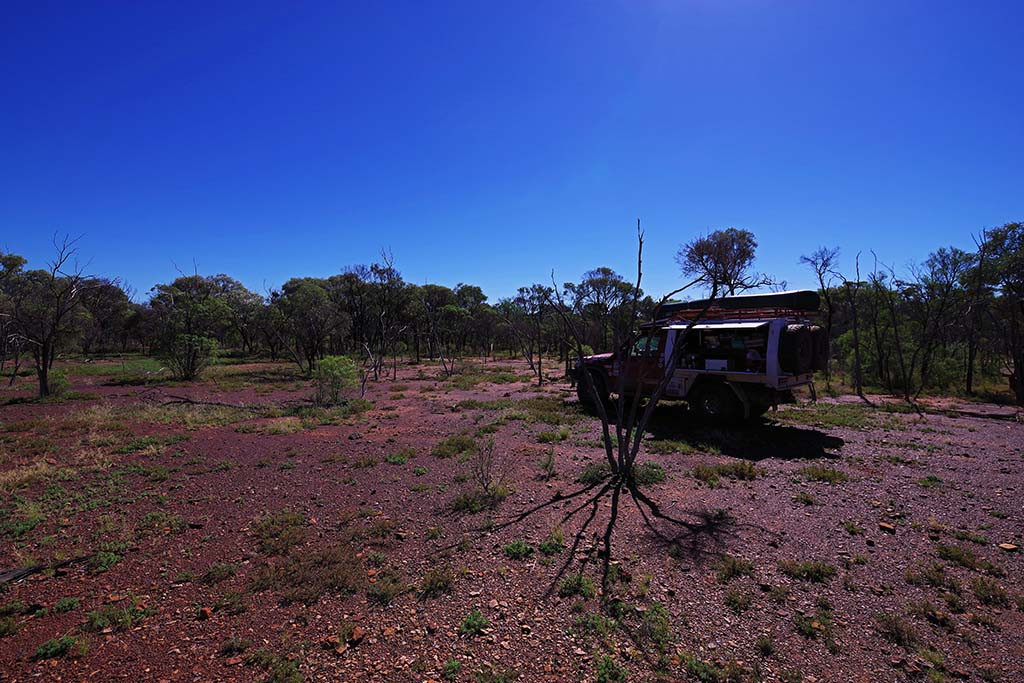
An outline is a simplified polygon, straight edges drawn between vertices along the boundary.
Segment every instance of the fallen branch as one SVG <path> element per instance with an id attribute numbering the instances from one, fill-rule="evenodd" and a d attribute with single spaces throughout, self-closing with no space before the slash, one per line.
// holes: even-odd
<path id="1" fill-rule="evenodd" d="M 52 564 L 40 564 L 8 570 L 0 572 L 0 586 L 46 570 L 56 570 L 76 563 L 88 561 L 94 557 L 94 553 L 66 560 Z"/>

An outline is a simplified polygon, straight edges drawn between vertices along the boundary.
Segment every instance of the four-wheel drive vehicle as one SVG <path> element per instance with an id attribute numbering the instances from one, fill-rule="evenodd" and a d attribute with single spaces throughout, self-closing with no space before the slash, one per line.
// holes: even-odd
<path id="1" fill-rule="evenodd" d="M 664 304 L 656 314 L 656 322 L 645 325 L 631 348 L 582 358 L 573 371 L 581 404 L 593 410 L 595 399 L 581 373 L 589 372 L 600 400 L 608 402 L 611 391 L 627 395 L 651 393 L 667 373 L 672 373 L 662 398 L 686 401 L 694 412 L 715 419 L 757 418 L 777 403 L 791 402 L 793 388 L 812 384 L 813 371 L 825 369 L 829 351 L 825 330 L 809 319 L 820 306 L 818 293 L 807 289 L 773 294 L 732 296 L 714 300 L 709 308 L 707 300 Z M 677 361 L 672 369 L 665 366 L 675 357 Z M 674 354 L 677 344 L 684 345 Z"/>

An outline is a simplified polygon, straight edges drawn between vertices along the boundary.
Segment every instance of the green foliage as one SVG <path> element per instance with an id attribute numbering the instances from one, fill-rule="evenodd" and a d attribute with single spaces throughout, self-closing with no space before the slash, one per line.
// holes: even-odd
<path id="1" fill-rule="evenodd" d="M 516 540 L 503 546 L 503 552 L 509 559 L 520 560 L 525 559 L 533 554 L 534 549 L 531 545 L 520 539 Z"/>
<path id="2" fill-rule="evenodd" d="M 364 573 L 362 565 L 353 549 L 347 546 L 329 546 L 322 549 L 312 549 L 292 552 L 280 563 L 262 565 L 254 572 L 250 582 L 252 589 L 257 591 L 270 590 L 280 591 L 282 604 L 300 603 L 311 606 L 326 594 L 346 594 L 358 590 L 363 584 Z"/>
<path id="3" fill-rule="evenodd" d="M 447 659 L 442 666 L 442 678 L 447 681 L 455 681 L 462 669 L 462 664 L 459 660 L 453 659 Z"/>
<path id="4" fill-rule="evenodd" d="M 253 531 L 257 538 L 261 552 L 267 555 L 286 555 L 291 548 L 305 542 L 308 534 L 308 521 L 304 515 L 298 512 L 285 510 L 267 514 L 253 525 Z"/>
<path id="5" fill-rule="evenodd" d="M 610 477 L 611 471 L 606 461 L 599 463 L 593 463 L 585 466 L 576 481 L 586 485 L 594 485 L 602 482 L 606 480 Z"/>
<path id="6" fill-rule="evenodd" d="M 49 395 L 58 398 L 65 396 L 70 388 L 70 382 L 66 371 L 62 369 L 51 369 L 48 374 Z"/>
<path id="7" fill-rule="evenodd" d="M 920 637 L 910 624 L 905 621 L 901 616 L 893 612 L 877 612 L 874 617 L 877 630 L 882 637 L 908 650 L 914 647 L 920 642 Z"/>
<path id="8" fill-rule="evenodd" d="M 846 474 L 839 470 L 818 465 L 811 465 L 801 468 L 798 472 L 810 481 L 821 482 L 831 484 L 838 484 L 847 481 L 849 478 Z"/>
<path id="9" fill-rule="evenodd" d="M 556 476 L 556 468 L 553 448 L 549 448 L 540 464 L 542 475 L 545 480 L 550 480 Z"/>
<path id="10" fill-rule="evenodd" d="M 410 459 L 416 456 L 417 452 L 415 448 L 403 448 L 395 453 L 388 455 L 386 459 L 387 462 L 392 464 L 401 465 L 405 464 Z"/>
<path id="11" fill-rule="evenodd" d="M 464 618 L 459 627 L 459 633 L 464 636 L 471 637 L 481 635 L 490 623 L 482 614 L 479 610 L 473 610 Z"/>
<path id="12" fill-rule="evenodd" d="M 735 578 L 743 576 L 752 576 L 754 567 L 752 562 L 736 557 L 729 555 L 725 555 L 718 564 L 716 573 L 717 579 L 720 583 L 727 583 Z"/>
<path id="13" fill-rule="evenodd" d="M 235 637 L 231 637 L 224 641 L 221 645 L 218 652 L 220 656 L 230 657 L 242 654 L 252 646 L 252 641 L 242 639 Z"/>
<path id="14" fill-rule="evenodd" d="M 460 434 L 445 438 L 437 443 L 432 450 L 432 454 L 437 457 L 446 459 L 457 456 L 467 455 L 471 455 L 477 451 L 478 447 L 476 442 L 471 436 Z"/>
<path id="15" fill-rule="evenodd" d="M 487 509 L 495 507 L 509 496 L 511 492 L 506 486 L 496 485 L 487 490 L 479 487 L 459 494 L 451 501 L 451 507 L 453 511 L 475 514 Z"/>
<path id="16" fill-rule="evenodd" d="M 77 638 L 72 636 L 63 636 L 46 641 L 38 646 L 33 659 L 40 660 L 52 659 L 65 656 L 77 642 Z"/>
<path id="17" fill-rule="evenodd" d="M 721 478 L 725 477 L 740 480 L 752 480 L 756 478 L 759 472 L 751 462 L 742 460 L 712 465 L 699 465 L 692 469 L 690 475 L 713 488 L 719 485 Z"/>
<path id="18" fill-rule="evenodd" d="M 977 571 L 982 571 L 990 574 L 994 576 L 1003 576 L 1006 572 L 1000 567 L 992 563 L 986 559 L 977 557 L 970 549 L 959 546 L 940 544 L 935 547 L 938 554 L 941 559 L 953 562 L 965 568 Z"/>
<path id="19" fill-rule="evenodd" d="M 395 598 L 409 590 L 409 586 L 404 582 L 398 574 L 391 572 L 384 572 L 376 575 L 376 581 L 369 584 L 366 589 L 366 593 L 367 597 L 370 601 L 383 606 L 389 605 Z"/>
<path id="20" fill-rule="evenodd" d="M 448 567 L 439 567 L 428 570 L 425 574 L 422 580 L 420 590 L 420 596 L 423 598 L 435 598 L 451 591 L 453 581 L 453 577 L 451 571 Z"/>
<path id="21" fill-rule="evenodd" d="M 585 599 L 593 598 L 596 594 L 596 588 L 593 580 L 581 573 L 574 573 L 566 576 L 559 585 L 559 597 L 568 597 L 579 596 Z"/>
<path id="22" fill-rule="evenodd" d="M 342 392 L 346 389 L 357 386 L 359 379 L 359 367 L 353 360 L 345 356 L 326 356 L 317 363 L 313 375 L 316 390 L 315 397 L 316 404 L 325 406 L 336 405 L 342 402 Z"/>
<path id="23" fill-rule="evenodd" d="M 209 567 L 207 571 L 202 576 L 200 580 L 204 585 L 212 586 L 222 582 L 235 576 L 237 572 L 236 565 L 229 563 L 215 563 Z"/>
<path id="24" fill-rule="evenodd" d="M 77 597 L 66 597 L 57 601 L 54 605 L 51 611 L 55 613 L 62 613 L 72 611 L 78 608 L 81 600 Z"/>
<path id="25" fill-rule="evenodd" d="M 618 664 L 613 658 L 606 655 L 602 655 L 596 660 L 595 667 L 595 683 L 625 683 L 628 679 L 628 670 L 624 667 Z"/>
<path id="26" fill-rule="evenodd" d="M 542 431 L 537 436 L 537 440 L 541 443 L 554 443 L 564 441 L 569 438 L 570 434 L 569 429 L 563 428 L 556 431 Z"/>
<path id="27" fill-rule="evenodd" d="M 645 462 L 633 466 L 633 478 L 637 485 L 642 486 L 646 486 L 664 482 L 667 478 L 667 474 L 660 464 L 650 462 Z"/>
<path id="28" fill-rule="evenodd" d="M 743 590 L 729 589 L 724 596 L 724 604 L 737 614 L 741 613 L 749 608 L 752 603 L 753 598 L 751 594 Z"/>
<path id="29" fill-rule="evenodd" d="M 564 540 L 564 533 L 561 528 L 555 527 L 543 541 L 538 544 L 538 550 L 543 554 L 547 556 L 555 555 L 560 553 L 565 549 Z"/>
<path id="30" fill-rule="evenodd" d="M 129 598 L 121 603 L 107 605 L 95 611 L 88 613 L 86 623 L 82 628 L 87 631 L 98 632 L 107 630 L 120 631 L 126 630 L 156 611 L 146 606 L 139 599 Z"/>
<path id="31" fill-rule="evenodd" d="M 210 337 L 194 334 L 177 334 L 165 342 L 160 351 L 160 356 L 169 367 L 174 377 L 181 380 L 193 380 L 199 377 L 206 368 L 213 362 L 218 346 L 216 341 Z"/>
<path id="32" fill-rule="evenodd" d="M 836 567 L 820 561 L 807 561 L 799 562 L 791 560 L 784 560 L 779 563 L 779 568 L 783 573 L 791 578 L 811 582 L 824 583 L 833 578 L 836 572 Z"/>
<path id="33" fill-rule="evenodd" d="M 1010 597 L 1006 590 L 1000 585 L 995 580 L 983 577 L 977 577 L 971 581 L 970 587 L 975 596 L 981 604 L 990 606 L 1007 607 L 1010 605 Z"/>
<path id="34" fill-rule="evenodd" d="M 664 653 L 674 639 L 671 627 L 670 615 L 667 609 L 659 603 L 655 602 L 649 605 L 643 615 L 640 627 L 640 634 L 643 640 L 660 653 Z"/>

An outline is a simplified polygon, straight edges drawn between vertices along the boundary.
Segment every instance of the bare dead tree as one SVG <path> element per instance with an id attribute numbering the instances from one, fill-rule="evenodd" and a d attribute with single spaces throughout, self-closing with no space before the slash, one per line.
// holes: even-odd
<path id="1" fill-rule="evenodd" d="M 851 281 L 837 271 L 829 271 L 842 281 L 848 304 L 850 308 L 854 346 L 854 385 L 856 394 L 867 403 L 863 390 L 863 373 L 860 330 L 860 325 L 857 300 L 862 283 L 859 263 L 860 253 L 855 256 L 855 279 Z"/>
<path id="2" fill-rule="evenodd" d="M 649 390 L 638 389 L 627 398 L 624 381 L 631 368 L 623 367 L 619 376 L 618 398 L 613 407 L 606 404 L 600 395 L 593 377 L 581 368 L 578 379 L 592 396 L 601 425 L 603 443 L 608 470 L 607 478 L 559 499 L 563 501 L 574 498 L 583 499 L 563 516 L 561 524 L 586 511 L 586 516 L 575 537 L 570 557 L 559 571 L 559 577 L 566 571 L 578 547 L 596 517 L 600 501 L 607 496 L 611 499 L 609 517 L 599 538 L 603 589 L 607 591 L 614 533 L 623 500 L 630 500 L 639 511 L 646 525 L 657 537 L 670 542 L 680 534 L 696 534 L 702 527 L 702 522 L 683 519 L 670 515 L 640 489 L 635 476 L 635 469 L 643 437 L 658 404 L 672 378 L 685 346 L 685 337 L 696 323 L 712 306 L 723 286 L 721 278 L 730 277 L 730 292 L 754 286 L 760 279 L 735 277 L 746 268 L 724 268 L 717 259 L 729 258 L 733 266 L 740 265 L 731 252 L 715 251 L 707 246 L 708 237 L 695 240 L 684 247 L 686 270 L 695 275 L 693 280 L 663 297 L 654 309 L 651 324 L 664 303 L 677 294 L 697 285 L 706 286 L 710 293 L 701 312 L 677 333 L 676 342 L 660 375 L 640 379 L 637 384 Z M 638 220 L 637 227 L 637 268 L 628 328 L 614 331 L 614 341 L 618 349 L 631 349 L 638 339 L 637 315 L 643 275 L 643 255 L 644 233 Z M 584 353 L 584 335 L 560 291 L 555 287 L 552 293 L 552 303 L 581 359 Z M 678 532 L 674 537 L 658 528 L 659 523 L 675 527 Z M 628 366 L 635 361 L 625 353 L 621 362 Z M 534 509 L 538 509 L 558 501 L 550 501 Z M 645 350 L 649 350 L 650 340 L 648 335 Z M 525 518 L 521 515 L 508 523 Z"/>
<path id="3" fill-rule="evenodd" d="M 821 247 L 809 256 L 800 256 L 800 262 L 809 266 L 814 272 L 818 282 L 821 293 L 826 305 L 826 338 L 831 340 L 833 327 L 834 307 L 831 295 L 831 290 L 834 277 L 833 270 L 835 262 L 839 255 L 839 247 Z M 826 387 L 830 387 L 831 374 L 830 363 L 826 363 L 825 370 Z"/>
<path id="4" fill-rule="evenodd" d="M 51 394 L 50 372 L 63 339 L 72 333 L 75 327 L 75 318 L 82 305 L 82 296 L 90 281 L 75 260 L 77 240 L 66 236 L 59 242 L 55 235 L 53 244 L 56 254 L 46 269 L 26 271 L 13 276 L 7 287 L 10 293 L 10 316 L 21 342 L 31 351 L 37 375 L 40 397 L 45 398 Z"/>

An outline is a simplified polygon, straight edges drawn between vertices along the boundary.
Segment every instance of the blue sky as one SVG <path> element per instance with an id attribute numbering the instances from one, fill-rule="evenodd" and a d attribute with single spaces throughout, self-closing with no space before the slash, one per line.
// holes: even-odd
<path id="1" fill-rule="evenodd" d="M 969 248 L 971 231 L 1024 217 L 1024 58 L 1019 48 L 1022 2 L 842 2 L 758 1 L 630 2 L 504 3 L 19 3 L 6 8 L 0 52 L 0 248 L 43 262 L 55 232 L 83 235 L 79 251 L 94 273 L 122 277 L 141 294 L 181 270 L 231 274 L 259 292 L 296 275 L 329 275 L 349 264 L 370 262 L 389 246 L 407 281 L 480 284 L 493 300 L 533 281 L 572 280 L 598 264 L 633 272 L 636 217 L 647 227 L 646 289 L 656 294 L 674 288 L 680 280 L 673 256 L 680 243 L 711 229 L 734 226 L 753 230 L 760 241 L 759 268 L 800 287 L 813 283 L 797 258 L 822 244 L 842 247 L 847 268 L 857 250 L 875 249 L 882 260 L 903 266 L 948 243 Z"/>

